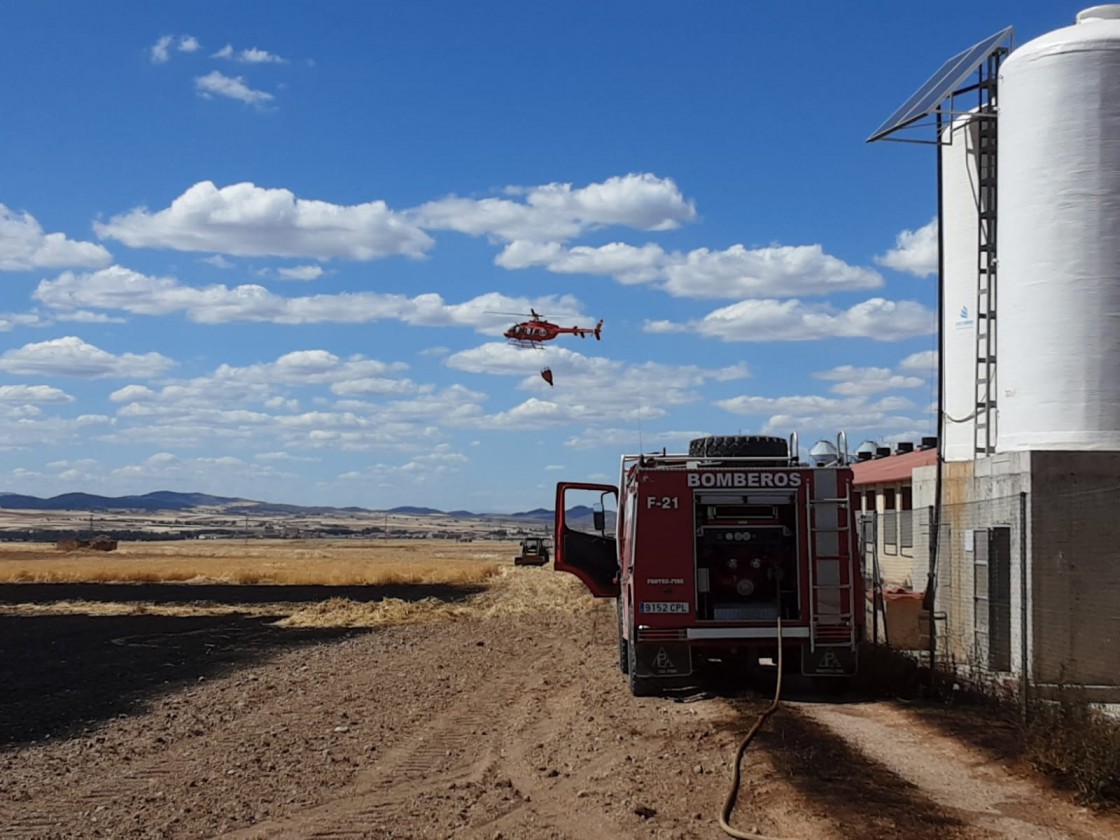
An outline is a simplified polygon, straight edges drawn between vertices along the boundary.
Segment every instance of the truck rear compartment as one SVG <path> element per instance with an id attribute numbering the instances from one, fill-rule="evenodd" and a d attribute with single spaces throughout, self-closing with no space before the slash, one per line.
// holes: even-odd
<path id="1" fill-rule="evenodd" d="M 779 616 L 785 621 L 800 620 L 800 589 L 797 532 L 797 508 L 793 494 L 780 499 L 770 495 L 757 502 L 748 495 L 728 493 L 696 493 L 694 499 L 696 590 L 696 620 L 703 622 L 775 622 Z"/>

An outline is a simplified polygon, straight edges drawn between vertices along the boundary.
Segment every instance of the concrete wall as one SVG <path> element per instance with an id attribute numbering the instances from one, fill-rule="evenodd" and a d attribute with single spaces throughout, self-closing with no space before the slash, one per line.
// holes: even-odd
<path id="1" fill-rule="evenodd" d="M 1020 492 L 1029 492 L 1029 453 L 1006 453 L 973 461 L 945 463 L 942 476 L 943 504 L 938 546 L 936 612 L 945 616 L 937 624 L 939 656 L 958 664 L 986 671 L 989 667 L 989 643 L 993 627 L 978 635 L 978 611 L 982 622 L 989 616 L 985 601 L 987 590 L 977 592 L 977 539 L 984 541 L 987 530 L 995 528 L 1010 528 L 1010 599 L 1003 607 L 1004 620 L 1000 629 L 1005 637 L 1010 634 L 1010 674 L 1021 674 L 1023 658 L 1022 585 L 1022 541 L 1024 537 L 1020 527 Z M 915 470 L 915 497 L 928 505 L 935 499 L 936 467 Z"/>
<path id="2" fill-rule="evenodd" d="M 947 617 L 938 624 L 940 654 L 961 665 L 987 669 L 987 653 L 977 632 L 977 534 L 989 528 L 1010 528 L 1010 676 L 1020 676 L 1024 670 L 1024 648 L 1030 653 L 1026 668 L 1032 683 L 1099 686 L 1090 696 L 1103 702 L 1117 702 L 1120 690 L 1120 452 L 1046 452 L 1003 453 L 974 461 L 943 465 L 944 504 L 938 556 L 938 592 L 936 609 Z M 935 467 L 914 471 L 914 507 L 930 505 L 934 497 Z M 1027 493 L 1025 528 L 1021 526 L 1020 493 Z M 928 551 L 928 541 L 919 546 L 916 533 L 915 552 Z M 1024 591 L 1029 610 L 1024 614 Z"/>
<path id="3" fill-rule="evenodd" d="M 1033 679 L 1037 682 L 1120 687 L 1120 480 L 1120 452 L 1038 452 L 1030 453 L 1032 487 L 1031 504 L 1032 585 L 1031 600 L 1032 635 L 1034 652 Z"/>

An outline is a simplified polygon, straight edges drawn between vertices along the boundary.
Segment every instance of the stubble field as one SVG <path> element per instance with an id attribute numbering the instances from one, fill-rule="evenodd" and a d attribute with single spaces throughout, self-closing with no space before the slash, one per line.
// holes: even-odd
<path id="1" fill-rule="evenodd" d="M 716 825 L 738 741 L 768 700 L 772 685 L 664 698 L 631 698 L 618 671 L 614 605 L 589 598 L 575 579 L 545 568 L 513 567 L 516 542 L 464 543 L 437 541 L 123 544 L 116 556 L 21 546 L 0 550 L 0 620 L 0 668 L 9 678 L 0 698 L 0 819 L 6 837 L 286 838 L 711 838 L 724 836 Z M 1010 722 L 938 707 L 867 697 L 823 701 L 792 688 L 744 760 L 745 778 L 732 822 L 749 832 L 792 838 L 1120 837 L 1120 820 L 1090 811 L 1047 787 L 1000 748 L 1016 731 Z"/>

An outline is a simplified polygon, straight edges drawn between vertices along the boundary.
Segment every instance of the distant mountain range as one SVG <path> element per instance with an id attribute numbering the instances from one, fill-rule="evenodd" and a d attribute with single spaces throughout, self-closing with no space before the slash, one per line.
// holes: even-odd
<path id="1" fill-rule="evenodd" d="M 427 507 L 401 506 L 385 510 L 376 510 L 357 507 L 302 506 L 273 503 L 230 497 L 222 497 L 199 493 L 183 493 L 168 491 L 158 491 L 138 496 L 109 497 L 84 493 L 69 493 L 47 498 L 11 493 L 0 493 L 0 508 L 24 510 L 135 511 L 185 511 L 201 508 L 217 508 L 226 513 L 255 515 L 270 514 L 319 515 L 334 513 L 381 513 L 426 516 L 449 516 L 455 518 L 510 519 L 537 521 L 552 521 L 553 511 L 542 508 L 509 514 L 481 513 L 459 510 L 447 512 Z M 569 510 L 569 516 L 590 516 L 592 509 L 581 506 Z"/>

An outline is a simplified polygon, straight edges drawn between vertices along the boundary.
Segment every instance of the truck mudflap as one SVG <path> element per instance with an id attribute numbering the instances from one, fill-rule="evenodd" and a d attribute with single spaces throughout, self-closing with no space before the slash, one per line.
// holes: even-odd
<path id="1" fill-rule="evenodd" d="M 634 665 L 636 666 L 635 675 L 642 677 L 666 678 L 690 676 L 693 671 L 692 650 L 690 645 L 679 643 L 638 643 L 635 647 Z"/>
<path id="2" fill-rule="evenodd" d="M 802 673 L 807 676 L 820 677 L 848 677 L 856 674 L 858 666 L 858 658 L 856 649 L 841 647 L 822 647 L 812 650 L 807 645 L 802 648 Z"/>

